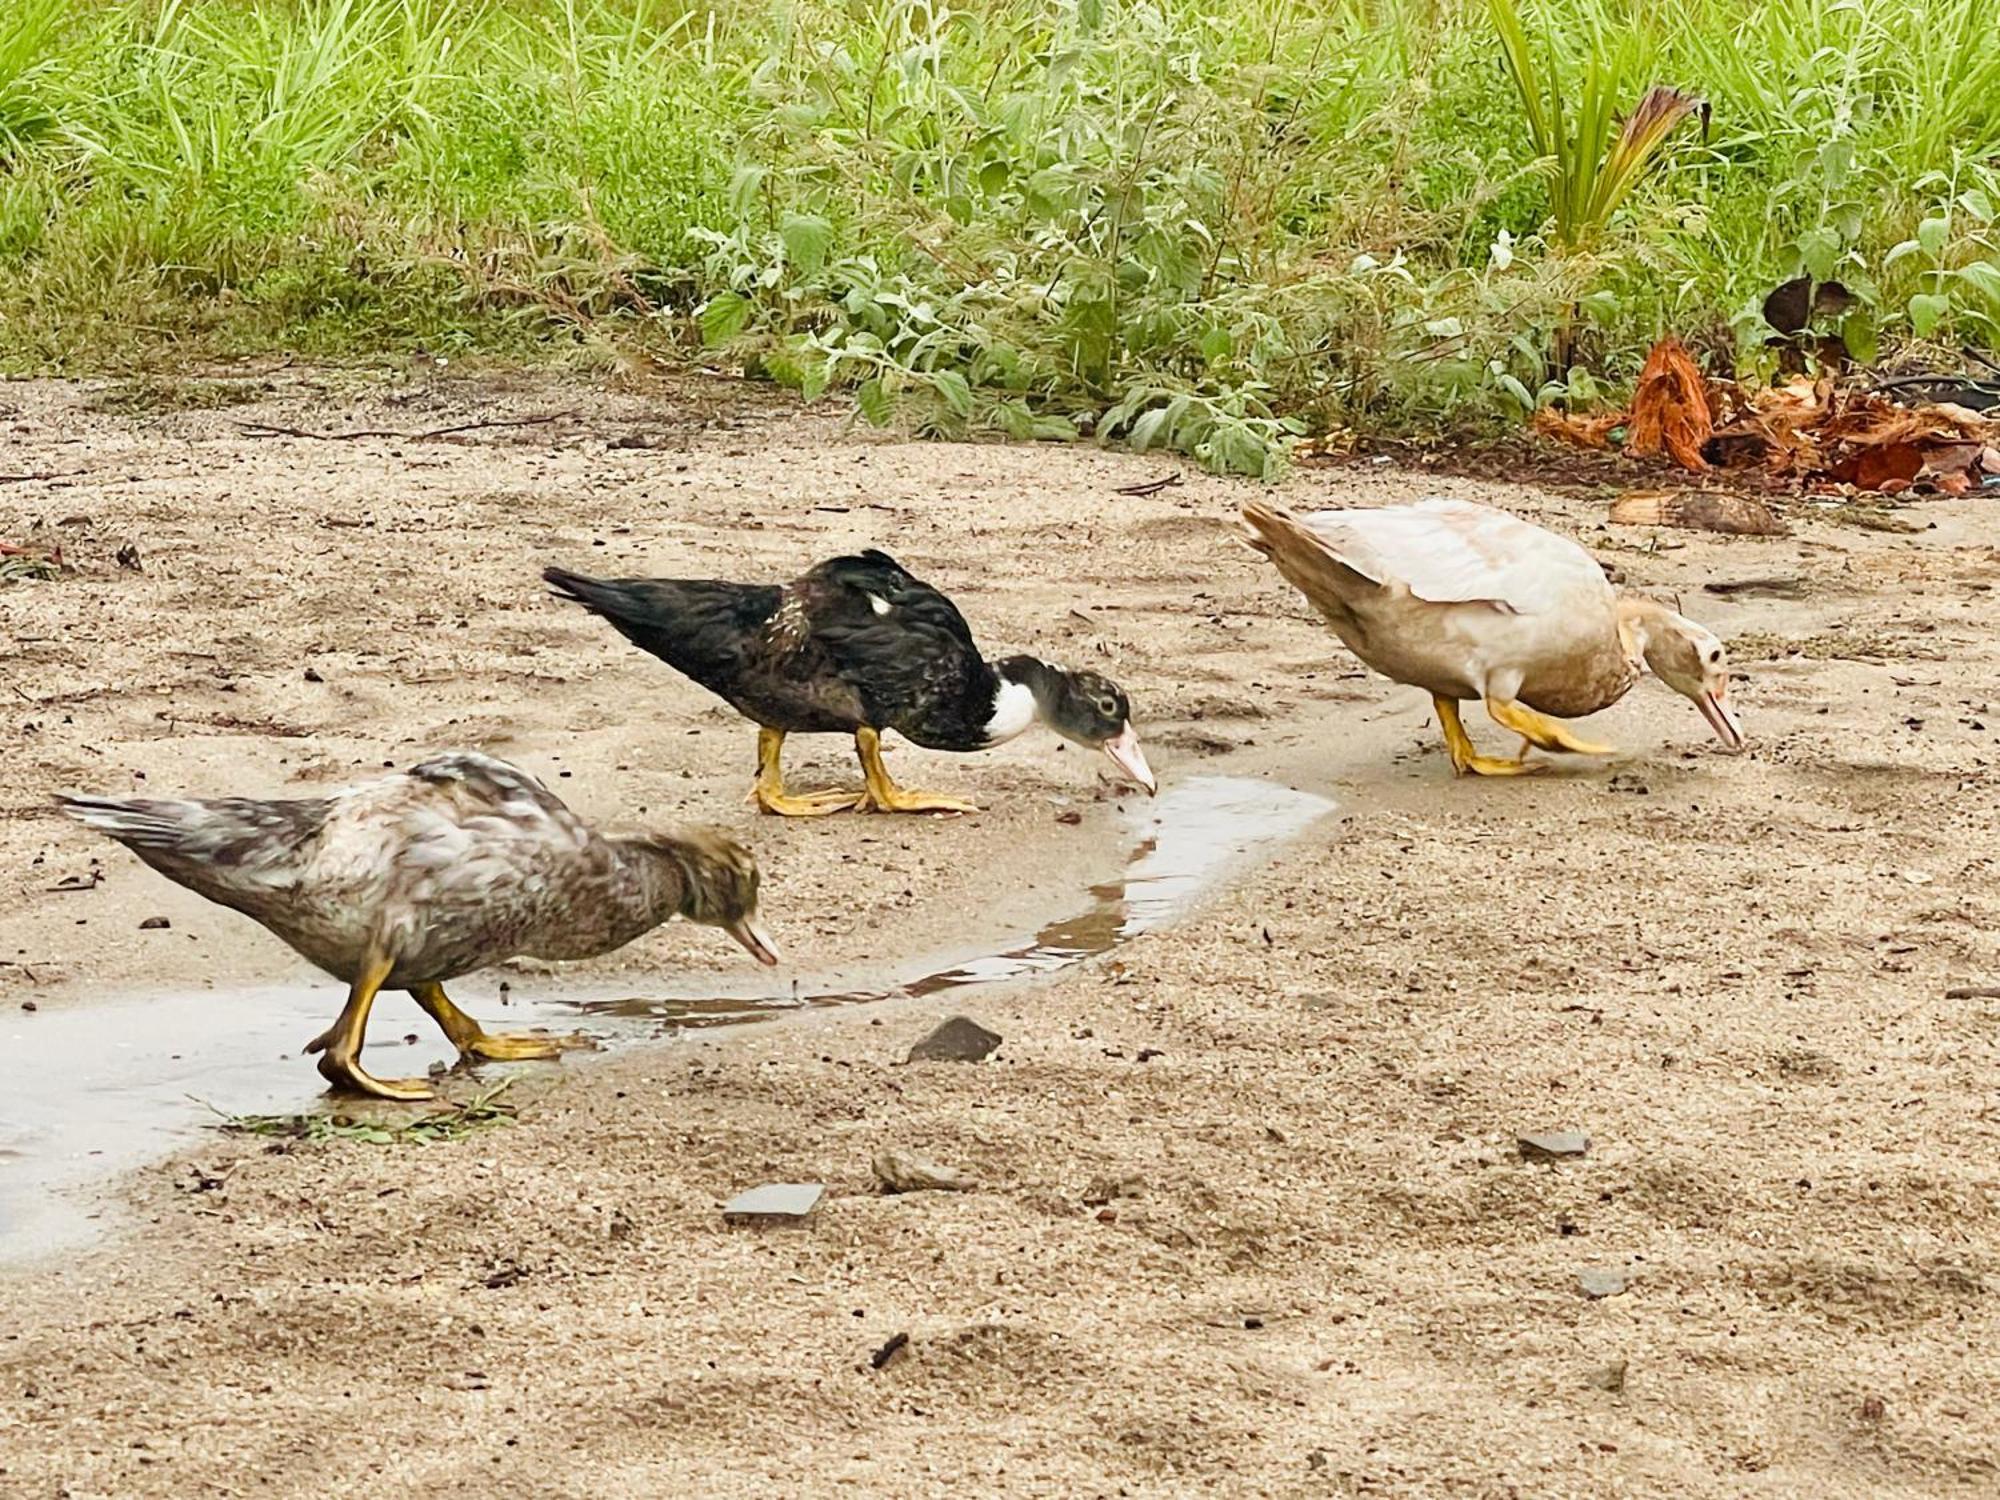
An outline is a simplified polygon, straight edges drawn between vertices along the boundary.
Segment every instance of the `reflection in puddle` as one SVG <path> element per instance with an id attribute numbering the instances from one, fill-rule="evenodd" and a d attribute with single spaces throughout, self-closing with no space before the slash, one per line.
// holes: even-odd
<path id="1" fill-rule="evenodd" d="M 341 988 L 326 981 L 258 991 L 236 990 L 125 1001 L 0 1017 L 0 1257 L 83 1238 L 88 1222 L 53 1193 L 143 1163 L 213 1117 L 202 1104 L 233 1114 L 296 1111 L 321 1098 L 316 1073 L 299 1052 L 300 1039 L 317 1033 L 341 1004 Z M 693 994 L 614 998 L 541 997 L 496 1007 L 468 999 L 468 1007 L 498 1029 L 585 1027 L 614 1044 L 668 1033 L 761 1021 L 810 1008 L 941 993 L 1050 974 L 1172 922 L 1247 855 L 1274 847 L 1332 808 L 1326 799 L 1260 780 L 1207 776 L 1173 786 L 1154 802 L 1125 808 L 1139 838 L 1121 880 L 1089 888 L 1092 904 L 1002 951 L 919 970 L 908 979 L 877 989 L 801 989 L 776 997 Z M 452 1051 L 406 996 L 383 995 L 371 1026 L 370 1065 L 377 1073 L 409 1075 L 450 1059 Z"/>

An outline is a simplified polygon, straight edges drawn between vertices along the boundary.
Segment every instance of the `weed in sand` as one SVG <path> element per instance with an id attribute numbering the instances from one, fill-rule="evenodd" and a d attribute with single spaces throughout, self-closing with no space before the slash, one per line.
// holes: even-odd
<path id="1" fill-rule="evenodd" d="M 517 1120 L 518 1108 L 499 1099 L 508 1085 L 503 1082 L 461 1103 L 454 1103 L 412 1117 L 388 1116 L 365 1120 L 344 1114 L 318 1111 L 271 1115 L 231 1115 L 215 1110 L 222 1118 L 217 1128 L 225 1132 L 299 1142 L 357 1142 L 381 1145 L 425 1144 L 453 1140 Z"/>

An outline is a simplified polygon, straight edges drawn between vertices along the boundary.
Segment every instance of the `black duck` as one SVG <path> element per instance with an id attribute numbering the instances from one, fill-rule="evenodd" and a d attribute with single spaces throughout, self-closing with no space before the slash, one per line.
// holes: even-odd
<path id="1" fill-rule="evenodd" d="M 716 694 L 760 726 L 755 800 L 768 813 L 806 817 L 852 809 L 898 812 L 972 812 L 976 805 L 960 798 L 899 788 L 881 762 L 880 734 L 891 728 L 919 747 L 970 752 L 1006 741 L 1039 720 L 1067 739 L 1104 752 L 1123 775 L 1152 793 L 1157 787 L 1131 723 L 1129 701 L 1116 685 L 1094 672 L 1065 670 L 1023 654 L 988 663 L 956 605 L 878 550 L 825 561 L 788 585 L 748 584 L 712 580 L 596 579 L 551 566 L 543 576 L 560 597 L 584 604 L 633 642 Z M 793 794 L 784 787 L 779 755 L 787 734 L 852 733 L 863 768 L 865 790 Z"/>

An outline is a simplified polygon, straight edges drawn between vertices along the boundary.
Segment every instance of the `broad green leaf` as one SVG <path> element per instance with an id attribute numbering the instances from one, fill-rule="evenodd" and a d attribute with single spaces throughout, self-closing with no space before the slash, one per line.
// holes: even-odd
<path id="1" fill-rule="evenodd" d="M 1617 316 L 1620 310 L 1620 304 L 1616 293 L 1608 289 L 1599 289 L 1585 295 L 1579 302 L 1580 310 L 1593 321 L 1600 323 L 1608 323 Z"/>
<path id="2" fill-rule="evenodd" d="M 831 359 L 825 359 L 803 366 L 799 389 L 802 399 L 809 403 L 817 400 L 825 391 L 829 383 L 833 367 Z"/>
<path id="3" fill-rule="evenodd" d="M 1957 269 L 1957 276 L 1976 289 L 1987 299 L 2000 307 L 2000 267 L 1988 261 L 1973 261 Z"/>
<path id="4" fill-rule="evenodd" d="M 736 292 L 724 291 L 715 296 L 702 308 L 698 319 L 704 343 L 711 346 L 725 344 L 739 335 L 747 324 L 753 309 L 750 301 Z"/>
<path id="5" fill-rule="evenodd" d="M 1145 452 L 1151 447 L 1160 434 L 1168 415 L 1166 408 L 1157 408 L 1141 414 L 1131 428 L 1129 442 L 1134 451 Z"/>
<path id="6" fill-rule="evenodd" d="M 1212 364 L 1228 358 L 1235 350 L 1235 341 L 1227 329 L 1213 326 L 1202 337 L 1199 346 L 1202 356 Z"/>
<path id="7" fill-rule="evenodd" d="M 1991 223 L 1995 216 L 1994 204 L 1988 194 L 1981 189 L 1973 188 L 1962 193 L 1957 200 L 1960 207 L 1970 216 L 1981 223 Z"/>
<path id="8" fill-rule="evenodd" d="M 1917 240 L 1925 252 L 1934 258 L 1940 254 L 1946 243 L 1949 231 L 1949 219 L 1933 215 L 1921 221 L 1917 231 Z"/>
<path id="9" fill-rule="evenodd" d="M 1428 321 L 1423 324 L 1423 331 L 1427 336 L 1437 339 L 1457 339 L 1464 335 L 1463 321 L 1456 317 L 1446 317 Z"/>
<path id="10" fill-rule="evenodd" d="M 1918 241 L 1913 238 L 1899 242 L 1883 258 L 1882 265 L 1885 269 L 1910 254 L 1917 253 L 1921 248 Z"/>
<path id="11" fill-rule="evenodd" d="M 1840 236 L 1830 228 L 1821 227 L 1808 231 L 1799 237 L 1798 245 L 1805 268 L 1815 281 L 1832 280 L 1843 249 Z"/>
<path id="12" fill-rule="evenodd" d="M 787 260 L 800 275 L 809 278 L 817 274 L 824 264 L 833 239 L 833 228 L 829 221 L 818 215 L 788 214 L 782 222 L 781 233 Z"/>
<path id="13" fill-rule="evenodd" d="M 1864 310 L 1857 309 L 1849 312 L 1840 325 L 1840 336 L 1853 359 L 1863 364 L 1873 364 L 1879 352 L 1879 337 L 1874 318 Z"/>
<path id="14" fill-rule="evenodd" d="M 1908 310 L 1913 330 L 1919 337 L 1927 337 L 1935 331 L 1950 309 L 1949 299 L 1941 295 L 1929 294 L 1916 294 L 1909 299 Z"/>
<path id="15" fill-rule="evenodd" d="M 962 418 L 971 415 L 973 402 L 970 387 L 965 377 L 957 371 L 940 370 L 930 372 L 931 383 L 954 413 Z"/>
<path id="16" fill-rule="evenodd" d="M 755 166 L 741 166 L 733 173 L 728 188 L 727 197 L 731 212 L 739 219 L 748 216 L 764 184 L 765 172 L 763 168 Z"/>
<path id="17" fill-rule="evenodd" d="M 856 390 L 856 402 L 865 419 L 876 427 L 888 426 L 894 419 L 896 402 L 893 395 L 878 376 L 867 380 Z"/>

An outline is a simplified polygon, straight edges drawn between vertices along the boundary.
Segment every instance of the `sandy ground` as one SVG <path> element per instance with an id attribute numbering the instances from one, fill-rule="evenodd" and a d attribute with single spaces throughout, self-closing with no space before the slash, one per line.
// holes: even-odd
<path id="1" fill-rule="evenodd" d="M 387 1485 L 441 1495 L 1932 1495 L 2000 1491 L 2000 1125 L 1993 1102 L 2000 1001 L 1945 994 L 1996 977 L 1993 502 L 1915 506 L 1912 535 L 1804 518 L 1783 541 L 1606 530 L 1602 499 L 1368 467 L 1300 473 L 1283 490 L 1296 505 L 1449 491 L 1493 500 L 1577 534 L 1636 584 L 1674 591 L 1733 645 L 1751 753 L 1722 755 L 1691 708 L 1651 683 L 1590 726 L 1626 752 L 1523 782 L 1453 781 L 1421 696 L 1364 676 L 1225 523 L 1245 487 L 1197 476 L 1143 499 L 1113 493 L 1176 466 L 1082 449 L 898 444 L 725 387 L 612 392 L 556 381 L 389 381 L 282 373 L 234 390 L 254 404 L 165 411 L 148 391 L 0 384 L 0 474 L 56 477 L 0 484 L 0 539 L 60 535 L 74 575 L 0 587 L 0 1008 L 306 978 L 277 943 L 48 814 L 55 788 L 283 792 L 470 745 L 520 759 L 587 814 L 727 824 L 766 864 L 769 918 L 797 973 L 843 972 L 1010 937 L 1118 863 L 1117 811 L 1095 761 L 1039 733 L 978 758 L 894 752 L 900 777 L 989 799 L 975 819 L 760 821 L 743 802 L 753 741 L 723 708 L 536 587 L 539 565 L 780 577 L 837 548 L 880 542 L 958 597 L 985 642 L 1098 665 L 1129 688 L 1161 776 L 1265 774 L 1337 799 L 1341 809 L 1182 924 L 1051 982 L 845 1011 L 626 1052 L 537 1085 L 518 1124 L 427 1148 L 215 1140 L 139 1174 L 119 1186 L 123 1227 L 87 1252 L 0 1271 L 0 1492 L 10 1496 L 334 1494 Z M 741 969 L 722 940 L 675 924 L 585 972 L 610 976 Z M 824 1181 L 830 1197 L 803 1228 L 725 1227 L 720 1202 L 766 1180 Z M 986 1064 L 903 1066 L 909 1042 L 959 1008 L 1006 1037 Z M 896 1145 L 975 1173 L 978 1192 L 880 1196 L 868 1163 Z M 415 430 L 554 414 L 552 420 L 417 442 L 253 435 L 238 424 Z M 1523 1163 L 1518 1131 L 1587 1131 L 1582 1162 Z M 853 774 L 838 742 L 800 745 L 801 784 Z M 1624 1294 L 1586 1299 L 1583 1269 L 1623 1271 Z M 1719 598 L 1702 586 L 1750 578 L 1788 584 Z M 903 1332 L 908 1350 L 878 1371 L 869 1355 Z"/>

